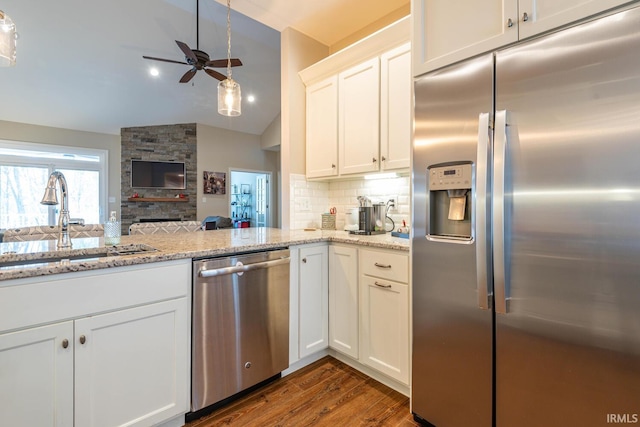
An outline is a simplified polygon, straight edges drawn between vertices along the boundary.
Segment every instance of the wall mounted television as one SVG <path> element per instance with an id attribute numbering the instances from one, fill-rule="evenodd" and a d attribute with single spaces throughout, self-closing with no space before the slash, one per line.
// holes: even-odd
<path id="1" fill-rule="evenodd" d="M 186 171 L 184 162 L 147 161 L 139 160 L 131 160 L 131 188 L 182 189 L 186 189 Z"/>

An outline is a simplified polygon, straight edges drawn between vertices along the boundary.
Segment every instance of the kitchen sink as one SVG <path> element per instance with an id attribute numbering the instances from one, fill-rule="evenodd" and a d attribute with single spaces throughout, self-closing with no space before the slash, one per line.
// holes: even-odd
<path id="1" fill-rule="evenodd" d="M 0 256 L 0 267 L 26 266 L 38 264 L 61 262 L 61 264 L 66 263 L 95 260 L 106 257 L 124 256 L 155 252 L 158 250 L 148 245 L 140 244 L 131 244 L 129 245 L 117 245 L 104 247 L 58 251 L 29 253 L 30 254 L 5 253 Z"/>

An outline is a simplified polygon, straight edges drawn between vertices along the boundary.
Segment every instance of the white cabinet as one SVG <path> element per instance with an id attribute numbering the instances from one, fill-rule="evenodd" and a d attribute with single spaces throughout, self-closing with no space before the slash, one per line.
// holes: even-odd
<path id="1" fill-rule="evenodd" d="M 417 76 L 427 72 L 470 57 L 576 21 L 625 3 L 625 0 L 458 0 L 454 4 L 447 0 L 412 0 L 413 26 L 413 75 Z"/>
<path id="2" fill-rule="evenodd" d="M 25 426 L 97 426 L 106 425 L 150 426 L 180 417 L 189 410 L 190 300 L 191 260 L 182 260 L 136 266 L 56 275 L 47 280 L 42 277 L 3 282 L 0 288 L 0 425 Z"/>
<path id="3" fill-rule="evenodd" d="M 370 172 L 379 170 L 379 153 L 380 137 L 379 128 L 380 106 L 380 67 L 379 58 L 375 57 L 339 74 L 338 82 L 339 116 L 339 174 L 346 174 Z"/>
<path id="4" fill-rule="evenodd" d="M 306 174 L 308 178 L 312 178 L 334 176 L 338 174 L 338 78 L 335 74 L 329 78 L 309 86 L 306 89 Z"/>
<path id="5" fill-rule="evenodd" d="M 301 71 L 300 75 L 306 86 L 306 178 L 329 178 L 339 176 L 348 177 L 381 170 L 408 169 L 412 128 L 411 123 L 412 100 L 411 51 L 408 41 L 410 37 L 410 21 L 407 17 Z"/>
<path id="6" fill-rule="evenodd" d="M 155 424 L 185 412 L 184 398 L 188 393 L 184 367 L 189 365 L 188 353 L 182 350 L 189 347 L 189 341 L 182 328 L 189 323 L 188 304 L 186 298 L 173 300 L 81 319 L 75 321 L 75 418 L 77 426 L 146 426 Z"/>
<path id="7" fill-rule="evenodd" d="M 74 407 L 73 396 L 74 379 L 73 370 L 74 359 L 73 352 L 73 321 L 59 323 L 0 335 L 0 425 L 16 427 L 49 426 L 73 426 L 73 411 Z"/>
<path id="8" fill-rule="evenodd" d="M 298 336 L 299 358 L 303 358 L 328 347 L 328 248 L 326 244 L 299 247 L 298 280 L 298 305 L 299 327 Z"/>
<path id="9" fill-rule="evenodd" d="M 358 267 L 358 248 L 338 245 L 330 245 L 329 250 L 329 346 L 334 349 L 351 357 L 357 359 L 359 355 L 358 349 L 359 323 Z"/>
<path id="10" fill-rule="evenodd" d="M 410 168 L 410 160 L 412 129 L 413 91 L 411 73 L 411 43 L 407 43 L 380 55 L 380 64 L 381 83 L 380 90 L 380 170 L 387 170 Z"/>
<path id="11" fill-rule="evenodd" d="M 519 38 L 522 39 L 577 21 L 623 4 L 628 2 L 628 0 L 519 0 Z"/>
<path id="12" fill-rule="evenodd" d="M 362 249 L 360 253 L 360 361 L 365 364 L 405 384 L 409 383 L 409 303 L 408 274 L 408 256 L 403 254 Z"/>

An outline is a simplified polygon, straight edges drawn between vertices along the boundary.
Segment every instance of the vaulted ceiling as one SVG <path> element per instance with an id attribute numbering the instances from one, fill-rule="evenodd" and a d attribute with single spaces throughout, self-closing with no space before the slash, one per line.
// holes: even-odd
<path id="1" fill-rule="evenodd" d="M 232 56 L 241 58 L 244 65 L 233 69 L 233 77 L 241 84 L 244 98 L 242 116 L 229 119 L 217 114 L 217 80 L 200 71 L 189 83 L 177 83 L 189 66 L 142 59 L 143 55 L 185 61 L 174 40 L 182 41 L 192 48 L 196 48 L 196 0 L 120 0 L 98 1 L 74 0 L 3 0 L 1 7 L 16 23 L 19 34 L 17 65 L 0 69 L 0 80 L 2 84 L 1 120 L 113 134 L 119 134 L 121 127 L 193 122 L 260 135 L 280 112 L 280 30 L 291 27 L 329 46 L 334 44 L 399 8 L 406 7 L 408 0 L 333 0 L 311 1 L 275 0 L 233 0 L 231 20 L 232 34 Z M 200 0 L 200 24 L 199 47 L 213 58 L 226 58 L 226 0 Z M 160 74 L 154 78 L 148 73 L 155 66 Z M 257 99 L 253 104 L 246 101 L 249 94 Z"/>

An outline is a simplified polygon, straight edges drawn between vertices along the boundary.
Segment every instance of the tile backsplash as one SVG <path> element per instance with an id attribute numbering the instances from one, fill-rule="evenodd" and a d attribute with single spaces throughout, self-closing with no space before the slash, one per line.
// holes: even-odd
<path id="1" fill-rule="evenodd" d="M 386 202 L 391 198 L 396 199 L 396 208 L 389 211 L 388 215 L 394 222 L 396 228 L 402 225 L 402 220 L 410 224 L 410 176 L 404 176 L 395 178 L 371 180 L 359 179 L 340 181 L 323 182 L 307 181 L 305 176 L 300 174 L 292 174 L 290 181 L 292 200 L 290 207 L 290 229 L 315 228 L 321 228 L 321 214 L 328 213 L 331 207 L 335 207 L 337 211 L 336 222 L 336 229 L 343 230 L 345 223 L 345 214 L 350 208 L 358 207 L 357 196 L 367 196 L 373 203 Z"/>

